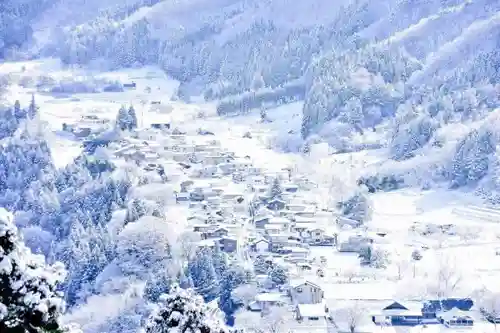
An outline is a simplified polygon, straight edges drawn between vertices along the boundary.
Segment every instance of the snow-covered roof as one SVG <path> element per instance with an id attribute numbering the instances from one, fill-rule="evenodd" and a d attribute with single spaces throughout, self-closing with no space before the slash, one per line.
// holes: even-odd
<path id="1" fill-rule="evenodd" d="M 282 294 L 278 293 L 263 293 L 255 296 L 255 300 L 261 302 L 276 302 L 282 300 Z"/>
<path id="2" fill-rule="evenodd" d="M 437 314 L 437 317 L 442 319 L 446 321 L 449 321 L 455 318 L 461 318 L 470 317 L 471 319 L 471 313 L 467 311 L 463 311 L 455 307 L 447 311 L 441 312 Z"/>
<path id="3" fill-rule="evenodd" d="M 272 217 L 269 219 L 269 223 L 274 224 L 286 224 L 290 223 L 290 220 L 286 218 L 282 217 Z"/>
<path id="4" fill-rule="evenodd" d="M 305 284 L 306 284 L 310 285 L 319 289 L 322 289 L 319 285 L 312 282 L 308 280 L 304 279 L 294 279 L 296 280 L 292 280 L 289 282 L 289 286 L 292 288 L 296 288 Z"/>
<path id="5" fill-rule="evenodd" d="M 284 247 L 284 249 L 291 251 L 293 253 L 308 253 L 309 251 L 308 249 L 297 247 Z"/>
<path id="6" fill-rule="evenodd" d="M 314 223 L 315 221 L 315 219 L 313 218 L 296 215 L 295 218 L 295 222 L 298 223 Z M 297 214 L 297 212 L 294 212 L 294 214 Z"/>
<path id="7" fill-rule="evenodd" d="M 261 215 L 259 216 L 254 217 L 254 221 L 261 221 L 272 218 L 268 215 Z"/>
<path id="8" fill-rule="evenodd" d="M 281 226 L 279 225 L 266 224 L 264 227 L 264 229 L 269 230 L 280 230 L 281 228 Z"/>
<path id="9" fill-rule="evenodd" d="M 325 310 L 325 306 L 322 302 L 318 304 L 298 304 L 297 306 L 297 310 L 299 315 L 304 318 L 315 317 L 326 317 L 327 315 L 326 311 Z"/>
<path id="10" fill-rule="evenodd" d="M 220 240 L 217 238 L 211 238 L 213 239 L 208 239 L 199 241 L 197 244 L 200 247 L 212 247 L 216 245 L 214 244 Z"/>

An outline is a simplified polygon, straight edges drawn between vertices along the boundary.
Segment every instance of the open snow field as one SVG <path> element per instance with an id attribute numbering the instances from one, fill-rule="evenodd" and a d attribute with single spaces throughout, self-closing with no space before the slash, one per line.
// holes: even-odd
<path id="1" fill-rule="evenodd" d="M 348 302 L 360 301 L 368 309 L 375 311 L 393 299 L 419 300 L 425 292 L 423 280 L 434 279 L 438 271 L 445 265 L 452 268 L 460 282 L 453 296 L 467 296 L 484 286 L 499 287 L 500 273 L 500 256 L 495 255 L 496 248 L 500 246 L 500 211 L 486 206 L 478 199 L 467 193 L 443 190 L 421 191 L 408 189 L 372 195 L 374 210 L 372 221 L 367 224 L 368 231 L 385 231 L 388 235 L 375 241 L 391 254 L 388 269 L 360 268 L 357 255 L 337 252 L 333 247 L 312 247 L 312 258 L 327 257 L 327 263 L 323 266 L 314 264 L 311 272 L 294 272 L 294 277 L 307 278 L 320 284 L 325 290 L 325 298 L 330 307 L 337 308 Z M 62 135 L 62 123 L 78 122 L 85 115 L 97 114 L 113 123 L 120 105 L 134 105 L 139 119 L 139 126 L 146 127 L 162 118 L 188 129 L 202 128 L 213 132 L 223 148 L 243 156 L 248 155 L 255 166 L 277 171 L 285 167 L 300 166 L 296 169 L 315 181 L 319 186 L 307 194 L 316 199 L 325 199 L 329 192 L 321 182 L 325 172 L 354 178 L 363 168 L 378 161 L 377 151 L 335 155 L 321 154 L 320 158 L 305 158 L 297 154 L 278 152 L 269 144 L 270 140 L 287 134 L 289 130 L 299 131 L 302 104 L 297 103 L 268 110 L 269 123 L 261 123 L 258 111 L 239 117 L 218 117 L 210 104 L 187 104 L 170 100 L 178 85 L 159 70 L 153 67 L 98 74 L 93 76 L 125 82 L 135 82 L 137 88 L 121 92 L 74 94 L 63 97 L 37 93 L 34 88 L 24 88 L 15 84 L 17 76 L 37 75 L 68 76 L 72 70 L 63 69 L 57 61 L 49 60 L 0 65 L 0 75 L 10 75 L 14 84 L 8 95 L 12 102 L 17 99 L 27 105 L 33 93 L 40 108 L 40 116 L 47 126 L 47 135 L 57 166 L 63 166 L 81 151 L 80 143 Z M 321 225 L 336 231 L 334 216 L 326 216 Z M 423 259 L 417 262 L 411 261 L 411 252 L 416 249 L 422 250 Z M 325 277 L 320 278 L 315 274 L 318 268 L 324 269 Z M 453 225 L 444 233 L 437 230 L 444 225 Z M 244 138 L 243 134 L 249 130 L 253 138 Z M 151 106 L 152 101 L 161 101 L 161 106 Z M 201 111 L 205 117 L 198 116 Z"/>

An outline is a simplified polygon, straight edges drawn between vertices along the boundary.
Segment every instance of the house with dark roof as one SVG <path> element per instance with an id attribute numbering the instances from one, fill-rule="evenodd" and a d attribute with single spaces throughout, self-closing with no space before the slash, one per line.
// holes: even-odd
<path id="1" fill-rule="evenodd" d="M 376 324 L 381 325 L 385 325 L 389 324 L 393 326 L 415 326 L 421 324 L 422 320 L 422 314 L 421 310 L 413 308 L 412 307 L 404 305 L 400 302 L 395 301 L 385 307 L 378 313 L 372 315 L 372 321 Z"/>

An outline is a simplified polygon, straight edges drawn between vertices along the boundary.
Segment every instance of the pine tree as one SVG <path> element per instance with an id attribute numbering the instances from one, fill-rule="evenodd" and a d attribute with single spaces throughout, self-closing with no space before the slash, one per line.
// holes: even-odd
<path id="1" fill-rule="evenodd" d="M 33 93 L 31 100 L 28 110 L 27 117 L 30 119 L 36 118 L 35 117 L 38 111 L 38 108 L 35 102 L 35 97 Z"/>
<path id="2" fill-rule="evenodd" d="M 272 200 L 282 200 L 283 192 L 283 191 L 280 180 L 277 176 L 273 181 L 269 190 L 269 199 Z"/>
<path id="3" fill-rule="evenodd" d="M 26 118 L 26 113 L 21 107 L 19 100 L 16 100 L 14 106 L 14 115 L 16 119 L 18 122 L 22 119 Z"/>
<path id="4" fill-rule="evenodd" d="M 118 112 L 115 124 L 116 124 L 116 128 L 117 128 L 123 131 L 127 130 L 129 127 L 129 113 L 125 106 L 121 106 Z"/>
<path id="5" fill-rule="evenodd" d="M 274 265 L 270 270 L 268 274 L 272 282 L 276 285 L 281 285 L 285 284 L 288 280 L 288 278 L 286 270 L 282 267 L 278 265 Z"/>
<path id="6" fill-rule="evenodd" d="M 261 107 L 260 112 L 260 116 L 261 122 L 266 122 L 267 120 L 267 113 L 265 108 Z"/>
<path id="7" fill-rule="evenodd" d="M 198 296 L 191 290 L 184 290 L 174 286 L 170 294 L 161 296 L 159 307 L 152 315 L 145 326 L 144 333 L 168 333 L 185 332 L 214 333 L 227 333 L 229 332 L 220 321 L 212 309 L 205 304 L 202 298 Z"/>
<path id="8" fill-rule="evenodd" d="M 65 272 L 61 264 L 56 264 L 52 266 L 47 266 L 43 257 L 34 255 L 27 249 L 18 236 L 18 232 L 12 221 L 12 215 L 2 209 L 0 213 L 0 332 L 11 333 L 35 333 L 41 330 L 50 332 L 57 331 L 62 329 L 59 323 L 59 318 L 64 307 L 64 303 L 60 294 L 57 290 L 57 284 L 64 278 Z"/>
<path id="9" fill-rule="evenodd" d="M 206 300 L 211 300 L 216 297 L 218 290 L 218 281 L 217 274 L 215 270 L 211 250 L 208 248 L 200 248 L 197 252 L 195 257 L 188 263 L 189 273 L 197 292 L 201 294 Z"/>
<path id="10" fill-rule="evenodd" d="M 136 114 L 136 112 L 133 106 L 130 106 L 128 110 L 128 119 L 129 117 L 128 128 L 129 130 L 136 129 L 138 126 L 138 120 Z"/>

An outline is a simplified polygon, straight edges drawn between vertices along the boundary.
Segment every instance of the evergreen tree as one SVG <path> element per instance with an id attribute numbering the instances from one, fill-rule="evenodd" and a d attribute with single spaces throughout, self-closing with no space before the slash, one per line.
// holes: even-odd
<path id="1" fill-rule="evenodd" d="M 117 128 L 123 131 L 129 129 L 130 125 L 129 117 L 129 113 L 125 106 L 121 106 L 118 112 L 115 124 L 116 128 Z"/>
<path id="2" fill-rule="evenodd" d="M 27 117 L 30 119 L 34 119 L 38 111 L 38 108 L 35 102 L 35 97 L 33 93 L 31 100 L 28 110 Z"/>
<path id="3" fill-rule="evenodd" d="M 216 297 L 218 290 L 218 281 L 217 274 L 215 270 L 212 255 L 212 251 L 208 248 L 200 248 L 197 252 L 195 257 L 188 263 L 189 273 L 197 292 L 201 295 L 208 301 L 212 300 Z"/>
<path id="4" fill-rule="evenodd" d="M 218 247 L 213 248 L 212 261 L 217 276 L 217 280 L 220 281 L 224 276 L 228 268 L 228 265 L 227 254 Z"/>
<path id="5" fill-rule="evenodd" d="M 204 302 L 202 298 L 198 296 L 191 290 L 184 290 L 174 286 L 171 293 L 161 297 L 158 309 L 152 314 L 145 327 L 144 333 L 166 333 L 185 332 L 214 333 L 228 333 L 228 331 L 214 314 L 214 310 L 209 308 Z"/>
<path id="6" fill-rule="evenodd" d="M 14 106 L 14 115 L 18 123 L 21 120 L 26 118 L 27 116 L 26 111 L 22 109 L 20 104 L 19 100 L 16 100 Z"/>
<path id="7" fill-rule="evenodd" d="M 261 122 L 266 122 L 267 120 L 267 113 L 265 108 L 261 107 L 260 112 L 260 118 Z"/>
<path id="8" fill-rule="evenodd" d="M 288 282 L 288 277 L 287 273 L 285 269 L 279 265 L 276 265 L 270 268 L 268 275 L 272 282 L 276 285 L 283 285 Z"/>
<path id="9" fill-rule="evenodd" d="M 65 274 L 63 266 L 59 264 L 47 266 L 43 257 L 34 255 L 24 245 L 18 235 L 17 230 L 12 221 L 12 215 L 1 208 L 0 216 L 0 331 L 7 333 L 34 333 L 42 331 L 54 332 L 62 329 L 59 323 L 59 318 L 64 307 L 61 295 L 57 290 L 57 284 L 63 279 Z"/>
<path id="10" fill-rule="evenodd" d="M 269 196 L 268 194 L 269 200 L 282 200 L 283 198 L 283 190 L 282 188 L 280 179 L 277 177 L 276 177 L 271 184 L 269 191 Z"/>
<path id="11" fill-rule="evenodd" d="M 130 130 L 134 129 L 138 127 L 138 120 L 136 114 L 136 112 L 133 106 L 130 106 L 128 110 L 128 119 L 129 117 L 128 129 Z"/>

